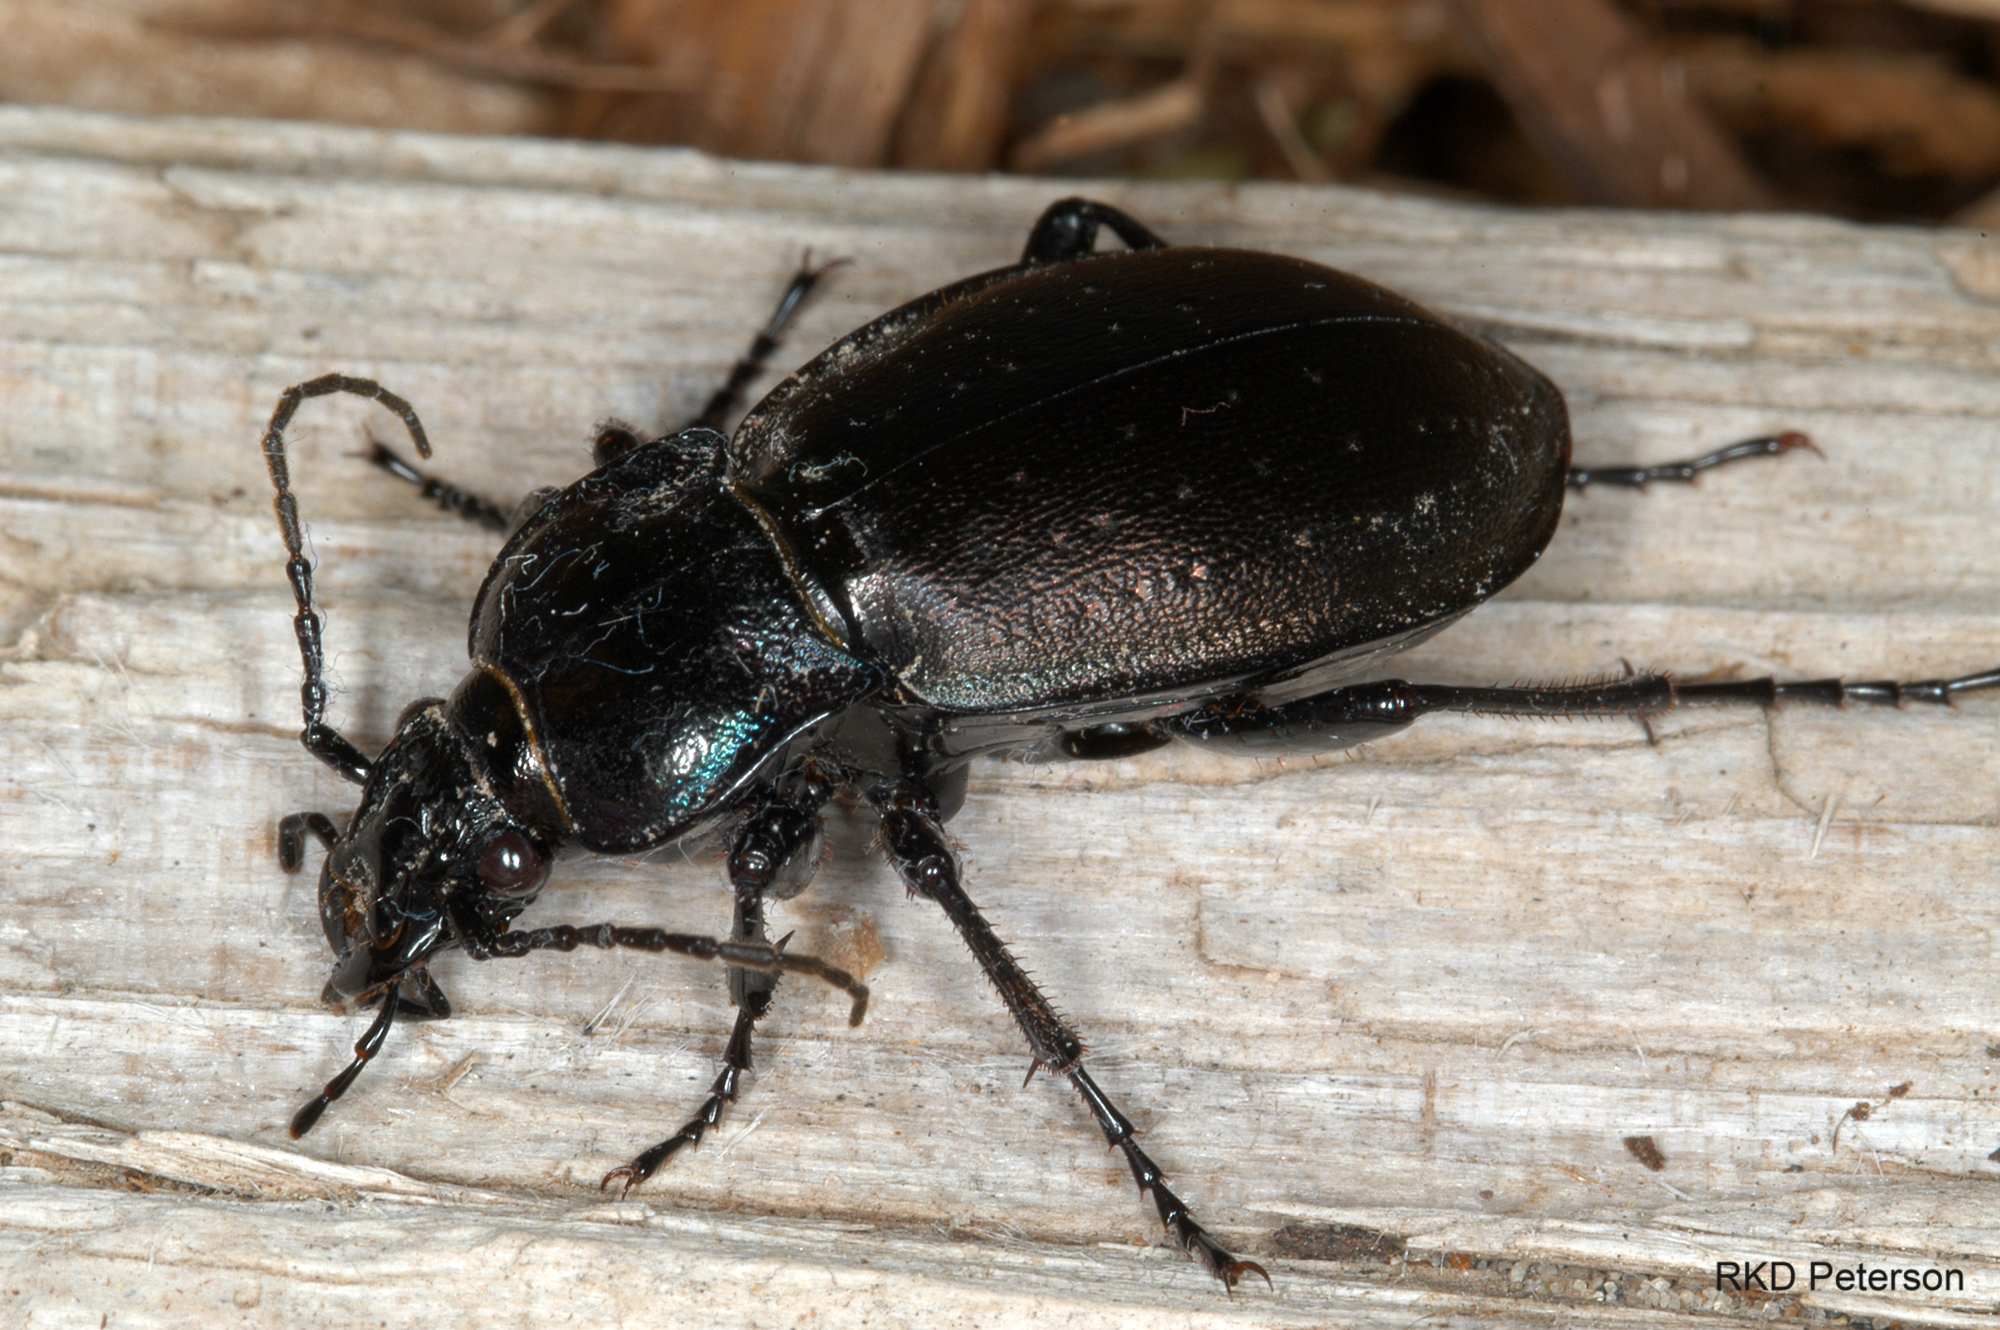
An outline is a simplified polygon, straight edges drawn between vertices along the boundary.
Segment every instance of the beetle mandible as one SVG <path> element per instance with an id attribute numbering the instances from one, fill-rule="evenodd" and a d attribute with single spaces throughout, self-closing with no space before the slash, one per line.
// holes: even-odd
<path id="1" fill-rule="evenodd" d="M 919 298 L 851 333 L 778 386 L 726 437 L 720 429 L 823 269 L 802 268 L 750 350 L 692 425 L 648 442 L 615 421 L 598 429 L 594 470 L 565 490 L 534 496 L 514 518 L 375 446 L 374 460 L 443 506 L 510 533 L 478 596 L 468 632 L 472 668 L 448 698 L 414 702 L 373 759 L 327 724 L 321 626 L 282 437 L 302 401 L 339 392 L 374 398 L 399 414 L 422 456 L 430 446 L 410 404 L 371 381 L 332 374 L 286 390 L 262 438 L 296 601 L 306 748 L 363 791 L 344 831 L 316 812 L 280 823 L 281 864 L 297 869 L 308 831 L 325 845 L 319 909 L 336 960 L 325 997 L 381 1007 L 346 1068 L 292 1119 L 302 1136 L 381 1048 L 394 1020 L 450 1014 L 427 962 L 454 948 L 482 960 L 585 945 L 679 952 L 725 962 L 737 1015 L 712 1089 L 687 1125 L 605 1177 L 632 1187 L 716 1124 L 750 1066 L 752 1032 L 787 970 L 843 987 L 858 1023 L 868 992 L 853 976 L 767 939 L 764 905 L 803 891 L 821 859 L 820 809 L 842 788 L 873 805 L 886 853 L 910 891 L 941 906 L 1026 1037 L 1032 1065 L 1068 1079 L 1175 1241 L 1228 1288 L 1262 1267 L 1228 1253 L 1192 1216 L 1085 1064 L 1085 1046 L 967 897 L 944 825 L 963 801 L 968 762 L 995 752 L 1074 760 L 1125 756 L 1180 740 L 1259 754 L 1338 751 L 1394 732 L 1429 712 L 1645 718 L 1684 703 L 1939 703 L 2000 684 L 2000 670 L 1923 683 L 1747 680 L 1678 684 L 1664 675 L 1531 687 L 1449 688 L 1378 677 L 1390 657 L 1450 624 L 1523 573 L 1553 536 L 1567 489 L 1686 480 L 1715 465 L 1812 446 L 1796 432 L 1751 439 L 1670 467 L 1573 469 L 1563 396 L 1526 362 L 1374 284 L 1312 263 L 1268 253 L 1170 246 L 1124 212 L 1067 198 L 1035 222 L 1021 261 Z M 720 831 L 736 903 L 728 939 L 629 927 L 513 929 L 564 851 L 624 855 Z M 1101 227 L 1126 248 L 1096 252 Z"/>

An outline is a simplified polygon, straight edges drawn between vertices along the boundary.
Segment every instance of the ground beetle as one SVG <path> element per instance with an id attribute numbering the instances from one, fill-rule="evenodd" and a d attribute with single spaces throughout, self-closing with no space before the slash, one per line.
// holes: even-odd
<path id="1" fill-rule="evenodd" d="M 1068 1078 L 1175 1240 L 1227 1287 L 1262 1267 L 1232 1256 L 1197 1223 L 1083 1063 L 1084 1046 L 966 896 L 944 824 L 963 800 L 968 761 L 983 754 L 1108 759 L 1185 739 L 1255 754 L 1339 750 L 1394 732 L 1428 711 L 1647 717 L 1683 703 L 1936 702 L 2000 684 L 2000 671 L 1916 684 L 1757 680 L 1677 684 L 1663 674 L 1541 687 L 1447 688 L 1376 678 L 1390 656 L 1446 626 L 1522 574 L 1554 534 L 1567 488 L 1689 479 L 1710 466 L 1811 445 L 1795 432 L 1751 440 L 1672 467 L 1572 469 L 1564 398 L 1544 376 L 1512 354 L 1358 278 L 1278 254 L 1171 246 L 1107 205 L 1070 198 L 1035 223 L 1021 262 L 927 294 L 847 336 L 773 390 L 728 437 L 718 430 L 822 270 L 802 269 L 749 353 L 691 426 L 649 442 L 615 421 L 599 428 L 592 473 L 507 515 L 375 446 L 374 460 L 443 506 L 510 533 L 477 598 L 468 635 L 473 668 L 449 698 L 414 702 L 373 760 L 327 724 L 321 629 L 282 437 L 304 399 L 354 392 L 398 412 L 422 455 L 430 449 L 410 404 L 371 381 L 331 374 L 286 391 L 263 438 L 297 606 L 306 747 L 363 791 L 344 832 L 317 812 L 283 820 L 280 861 L 296 870 L 308 831 L 324 843 L 321 922 L 337 957 L 326 998 L 381 1006 L 350 1063 L 291 1123 L 302 1136 L 382 1045 L 394 1018 L 449 1015 L 427 961 L 455 947 L 480 960 L 583 945 L 668 950 L 725 961 L 738 1014 L 712 1091 L 686 1126 L 604 1179 L 634 1186 L 715 1125 L 751 1063 L 751 1032 L 786 970 L 846 988 L 859 1021 L 867 989 L 846 973 L 766 939 L 764 903 L 802 892 L 821 859 L 820 808 L 842 787 L 874 805 L 884 848 L 910 891 L 941 905 L 1026 1036 L 1032 1065 Z M 723 834 L 736 907 L 729 940 L 610 925 L 513 930 L 563 851 L 632 855 L 702 832 Z M 1127 248 L 1094 253 L 1100 226 Z"/>

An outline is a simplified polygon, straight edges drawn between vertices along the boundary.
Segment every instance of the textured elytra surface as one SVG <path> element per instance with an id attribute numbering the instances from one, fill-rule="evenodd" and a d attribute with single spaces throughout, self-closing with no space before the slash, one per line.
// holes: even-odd
<path id="1" fill-rule="evenodd" d="M 851 603 L 865 640 L 913 693 L 949 713 L 1129 707 L 1139 698 L 1211 695 L 1246 680 L 1275 678 L 1452 617 L 1517 576 L 1546 544 L 1559 508 L 1568 426 L 1559 396 L 1531 369 L 1376 286 L 1288 257 L 1193 247 L 1104 256 L 1016 276 L 977 279 L 850 335 L 756 407 L 732 449 L 815 570 Z"/>
<path id="2" fill-rule="evenodd" d="M 1011 260 L 1051 190 L 1028 183 L 844 177 L 567 146 L 366 136 L 287 127 L 144 123 L 6 111 L 1 614 L 11 646 L 0 670 L 0 1083 L 10 1304 L 97 1320 L 143 1305 L 167 1323 L 374 1324 L 392 1307 L 449 1324 L 548 1312 L 641 1326 L 701 1316 L 937 1325 L 952 1316 L 1403 1324 L 1422 1315 L 1544 1321 L 1497 1280 L 1280 1258 L 1266 1244 L 1285 1223 L 1366 1224 L 1436 1250 L 1700 1277 L 1722 1258 L 1953 1263 L 1973 1279 L 1965 1299 L 1815 1304 L 1855 1314 L 1978 1323 L 1994 1300 L 1991 937 L 2000 769 L 1990 700 L 1945 713 L 1693 714 L 1654 727 L 1430 721 L 1349 761 L 1241 765 L 1176 751 L 1102 767 L 982 764 L 959 818 L 972 892 L 1092 1041 L 1095 1068 L 1203 1218 L 1277 1277 L 1228 1303 L 1175 1252 L 1065 1090 L 1021 1083 L 1020 1043 L 945 924 L 896 889 L 860 816 L 832 815 L 833 860 L 774 926 L 830 959 L 877 955 L 870 1022 L 849 1032 L 839 998 L 784 988 L 745 1101 L 712 1142 L 619 1205 L 593 1190 L 601 1173 L 677 1124 L 708 1084 L 729 1016 L 721 974 L 641 956 L 438 967 L 461 1015 L 397 1038 L 303 1148 L 283 1140 L 286 1117 L 347 1055 L 359 1024 L 316 1004 L 328 961 L 308 882 L 276 873 L 271 825 L 299 807 L 345 813 L 353 794 L 299 749 L 291 607 L 254 442 L 279 388 L 333 368 L 377 375 L 419 404 L 451 476 L 503 498 L 577 476 L 601 415 L 666 424 L 697 409 L 806 248 L 853 257 L 789 342 L 798 359 L 912 295 Z M 1810 431 L 1827 453 L 1711 477 L 1700 489 L 1574 499 L 1546 556 L 1506 595 L 1403 659 L 1411 675 L 1473 684 L 1656 667 L 1919 678 L 2000 661 L 1993 263 L 1978 238 L 1801 221 L 1495 213 L 1343 193 L 1153 187 L 1109 195 L 1169 237 L 1277 251 L 1356 271 L 1499 334 L 1565 389 L 1585 460 L 1664 459 L 1785 424 Z M 330 403 L 300 425 L 295 469 L 325 598 L 340 724 L 372 747 L 410 699 L 447 692 L 464 666 L 465 616 L 495 550 L 347 456 L 390 420 Z M 728 916 L 717 864 L 702 853 L 567 863 L 532 919 L 720 928 Z M 1621 1144 L 1651 1134 L 1667 1166 L 1650 1173 Z M 1604 1322 L 1662 1318 L 1593 1303 Z"/>

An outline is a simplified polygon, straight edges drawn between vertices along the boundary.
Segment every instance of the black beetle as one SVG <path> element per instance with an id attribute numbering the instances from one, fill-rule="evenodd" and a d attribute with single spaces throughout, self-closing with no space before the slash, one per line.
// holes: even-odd
<path id="1" fill-rule="evenodd" d="M 378 444 L 374 459 L 442 505 L 511 532 L 473 608 L 469 673 L 449 698 L 415 702 L 372 761 L 328 725 L 318 617 L 282 437 L 302 400 L 341 391 L 375 398 L 401 414 L 421 454 L 430 448 L 409 404 L 370 381 L 331 375 L 287 390 L 263 439 L 297 602 L 306 747 L 363 790 L 344 833 L 320 813 L 284 819 L 280 859 L 295 870 L 309 830 L 329 848 L 319 889 L 323 927 L 337 957 L 326 997 L 381 1005 L 352 1063 L 293 1119 L 302 1136 L 380 1047 L 395 1016 L 449 1014 L 426 963 L 452 947 L 481 959 L 583 945 L 671 950 L 726 961 L 737 1015 L 718 1079 L 689 1124 L 604 1179 L 635 1185 L 715 1124 L 751 1062 L 751 1032 L 786 969 L 817 976 L 867 999 L 852 976 L 766 940 L 763 903 L 803 891 L 820 860 L 819 809 L 842 787 L 875 806 L 885 849 L 910 891 L 942 906 L 1025 1034 L 1033 1063 L 1069 1079 L 1176 1241 L 1228 1287 L 1260 1266 L 1227 1253 L 1191 1216 L 1082 1063 L 1084 1047 L 966 897 L 943 825 L 962 802 L 968 761 L 992 753 L 1085 759 L 1127 755 L 1181 739 L 1260 753 L 1341 749 L 1388 734 L 1430 711 L 1645 717 L 1684 702 L 1938 702 L 2000 684 L 2000 671 L 1916 684 L 1746 681 L 1677 685 L 1662 675 L 1547 687 L 1457 688 L 1368 679 L 1396 652 L 1443 628 L 1523 573 L 1554 534 L 1566 488 L 1688 479 L 1709 466 L 1810 445 L 1797 433 L 1750 440 L 1673 467 L 1573 470 L 1564 398 L 1535 368 L 1377 285 L 1299 259 L 1236 250 L 1171 247 L 1121 211 L 1073 198 L 1043 213 L 1018 264 L 964 280 L 899 308 L 849 335 L 781 384 L 726 438 L 718 428 L 819 273 L 801 270 L 765 331 L 693 425 L 649 443 L 617 423 L 599 428 L 594 472 L 524 505 L 518 519 L 415 470 Z M 626 855 L 719 829 L 736 898 L 730 940 L 615 926 L 513 930 L 564 850 Z M 1128 248 L 1094 253 L 1100 226 Z"/>

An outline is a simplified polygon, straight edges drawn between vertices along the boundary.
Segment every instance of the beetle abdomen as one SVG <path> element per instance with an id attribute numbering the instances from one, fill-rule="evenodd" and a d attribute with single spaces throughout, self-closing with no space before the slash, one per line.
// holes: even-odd
<path id="1" fill-rule="evenodd" d="M 1566 412 L 1554 386 L 1511 354 L 1441 323 L 1401 298 L 1315 264 L 1230 251 L 1168 250 L 1116 255 L 1021 274 L 931 312 L 917 332 L 899 336 L 898 311 L 833 349 L 757 410 L 747 431 L 774 482 L 759 488 L 827 565 L 811 571 L 844 593 L 865 643 L 915 697 L 949 713 L 1014 712 L 1217 690 L 1274 679 L 1453 618 L 1518 576 L 1546 545 L 1560 512 L 1568 452 Z M 811 440 L 811 453 L 792 452 L 787 439 Z"/>

